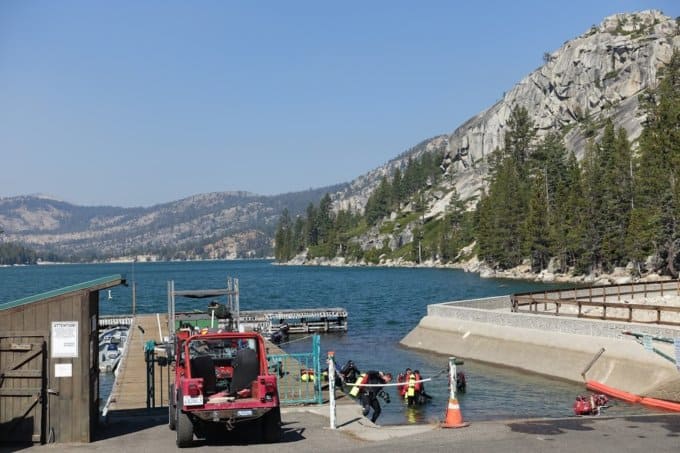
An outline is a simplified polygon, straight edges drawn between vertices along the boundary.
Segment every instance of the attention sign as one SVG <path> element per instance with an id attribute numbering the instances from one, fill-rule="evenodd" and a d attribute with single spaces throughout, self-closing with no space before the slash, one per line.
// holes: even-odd
<path id="1" fill-rule="evenodd" d="M 51 325 L 51 358 L 74 358 L 78 357 L 78 321 L 54 321 Z"/>

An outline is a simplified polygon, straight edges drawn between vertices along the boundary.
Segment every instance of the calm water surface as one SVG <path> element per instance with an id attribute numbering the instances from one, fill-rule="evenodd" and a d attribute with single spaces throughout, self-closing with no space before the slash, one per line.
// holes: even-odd
<path id="1" fill-rule="evenodd" d="M 277 266 L 267 260 L 252 261 L 228 261 L 25 266 L 0 268 L 0 303 L 114 274 L 122 274 L 137 285 L 137 311 L 143 313 L 165 312 L 167 308 L 167 281 L 174 280 L 176 290 L 224 288 L 228 276 L 239 278 L 241 309 L 345 307 L 349 314 L 349 333 L 321 335 L 322 355 L 334 350 L 339 364 L 351 359 L 363 370 L 376 369 L 390 371 L 395 375 L 405 368 L 419 369 L 424 377 L 435 376 L 447 367 L 447 357 L 410 350 L 399 346 L 398 341 L 414 328 L 426 313 L 428 304 L 543 289 L 550 285 L 499 279 L 481 279 L 478 275 L 456 270 L 395 268 L 349 268 Z M 469 389 L 458 397 L 464 418 L 471 421 L 520 417 L 569 416 L 575 396 L 586 391 L 583 386 L 466 360 L 464 367 Z M 392 403 L 383 405 L 381 424 L 425 422 L 443 418 L 448 400 L 447 382 L 444 373 L 427 385 L 426 390 L 435 397 L 431 403 L 419 410 L 407 409 L 391 389 Z M 112 299 L 108 300 L 106 291 L 101 293 L 100 314 L 125 314 L 131 312 L 131 288 L 121 286 L 112 289 Z M 178 298 L 176 311 L 204 309 L 207 302 Z M 615 402 L 607 414 L 643 413 L 646 409 Z M 310 340 L 302 340 L 283 347 L 292 353 L 311 350 Z M 112 379 L 102 376 L 102 394 L 108 393 Z"/>

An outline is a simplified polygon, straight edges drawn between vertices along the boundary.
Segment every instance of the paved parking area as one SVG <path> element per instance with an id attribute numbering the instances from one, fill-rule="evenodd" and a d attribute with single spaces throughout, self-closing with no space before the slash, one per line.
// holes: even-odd
<path id="1" fill-rule="evenodd" d="M 506 452 L 510 451 L 559 453 L 564 452 L 674 452 L 680 451 L 680 414 L 623 417 L 611 418 L 603 417 L 499 421 L 471 423 L 469 427 L 458 429 L 445 429 L 432 425 L 376 426 L 360 415 L 358 405 L 338 407 L 338 429 L 329 429 L 328 407 L 285 408 L 283 412 L 284 437 L 282 442 L 275 444 L 261 444 L 253 433 L 242 431 L 216 442 L 197 440 L 189 451 L 226 451 L 294 453 L 313 451 L 338 452 L 368 451 L 377 452 L 415 451 L 419 453 L 433 451 Z M 89 444 L 53 444 L 41 446 L 13 447 L 2 451 L 146 452 L 151 453 L 165 453 L 175 450 L 175 434 L 168 429 L 165 410 L 149 414 L 113 414 L 107 425 L 101 427 L 98 440 Z"/>

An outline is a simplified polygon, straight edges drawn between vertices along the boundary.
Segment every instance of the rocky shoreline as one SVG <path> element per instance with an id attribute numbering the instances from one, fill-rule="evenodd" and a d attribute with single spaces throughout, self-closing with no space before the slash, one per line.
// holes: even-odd
<path id="1" fill-rule="evenodd" d="M 324 258 L 308 258 L 304 252 L 284 263 L 275 263 L 279 265 L 326 266 L 331 267 L 387 267 L 456 269 L 479 274 L 481 278 L 499 278 L 532 281 L 544 283 L 569 283 L 598 285 L 621 284 L 640 282 L 647 282 L 667 280 L 672 278 L 651 272 L 638 277 L 633 274 L 633 266 L 615 268 L 613 272 L 609 273 L 581 275 L 574 275 L 556 272 L 549 267 L 539 273 L 532 272 L 530 264 L 526 262 L 519 266 L 505 270 L 494 270 L 478 260 L 476 256 L 464 262 L 450 263 L 443 263 L 433 260 L 429 260 L 417 263 L 401 259 L 394 260 L 390 259 L 383 259 L 377 264 L 360 261 L 349 261 L 342 257 L 337 257 L 332 259 Z"/>

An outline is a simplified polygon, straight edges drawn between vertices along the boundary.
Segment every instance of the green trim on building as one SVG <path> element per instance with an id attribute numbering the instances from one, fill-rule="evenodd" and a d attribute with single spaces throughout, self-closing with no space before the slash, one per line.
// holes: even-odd
<path id="1" fill-rule="evenodd" d="M 117 274 L 81 283 L 50 291 L 3 303 L 0 303 L 0 310 L 3 310 L 20 306 L 71 293 L 87 289 L 98 290 L 110 288 L 121 284 L 125 284 L 125 280 L 122 275 Z"/>

